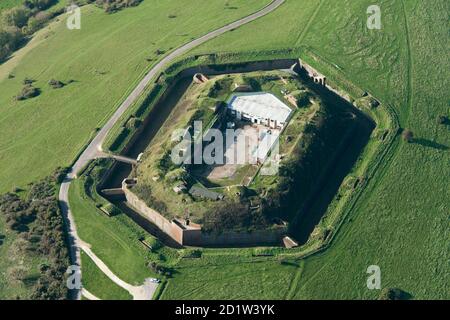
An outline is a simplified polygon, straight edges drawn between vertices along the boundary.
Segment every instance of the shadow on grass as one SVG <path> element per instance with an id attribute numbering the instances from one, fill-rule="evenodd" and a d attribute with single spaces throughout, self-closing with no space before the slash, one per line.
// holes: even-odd
<path id="1" fill-rule="evenodd" d="M 336 195 L 342 183 L 357 161 L 360 155 L 369 141 L 370 136 L 376 125 L 372 119 L 360 111 L 351 104 L 336 94 L 313 82 L 301 71 L 300 76 L 308 86 L 318 95 L 323 99 L 324 103 L 332 107 L 343 115 L 352 114 L 353 128 L 351 134 L 336 152 L 330 156 L 330 164 L 320 176 L 316 186 L 295 217 L 290 224 L 289 230 L 292 236 L 301 244 L 305 244 L 316 226 L 327 212 L 328 207 Z"/>
<path id="2" fill-rule="evenodd" d="M 412 143 L 415 143 L 421 145 L 425 147 L 431 148 L 439 150 L 446 150 L 450 149 L 448 146 L 442 144 L 429 140 L 422 138 L 415 138 L 417 139 L 413 139 Z"/>

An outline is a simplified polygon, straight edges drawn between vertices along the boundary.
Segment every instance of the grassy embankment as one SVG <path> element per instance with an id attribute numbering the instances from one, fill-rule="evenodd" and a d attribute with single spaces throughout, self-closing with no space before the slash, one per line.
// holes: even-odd
<path id="1" fill-rule="evenodd" d="M 125 290 L 117 285 L 113 282 L 103 273 L 98 268 L 92 260 L 82 251 L 81 256 L 83 271 L 83 276 L 82 281 L 83 283 L 83 287 L 98 298 L 104 300 L 129 300 L 133 297 Z"/>

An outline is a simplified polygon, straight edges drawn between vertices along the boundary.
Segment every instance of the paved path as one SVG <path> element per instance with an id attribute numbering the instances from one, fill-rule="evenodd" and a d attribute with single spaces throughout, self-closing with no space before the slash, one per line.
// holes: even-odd
<path id="1" fill-rule="evenodd" d="M 82 288 L 82 296 L 83 296 L 89 300 L 101 300 L 101 299 L 97 297 L 84 288 Z"/>
<path id="2" fill-rule="evenodd" d="M 214 38 L 266 15 L 273 11 L 283 4 L 285 0 L 273 0 L 269 5 L 257 12 L 209 33 L 182 46 L 171 52 L 153 67 L 115 112 L 86 148 L 72 167 L 64 182 L 61 185 L 59 196 L 60 203 L 63 217 L 66 223 L 70 246 L 70 254 L 72 263 L 81 266 L 80 249 L 80 239 L 78 236 L 74 220 L 68 204 L 68 193 L 71 181 L 75 178 L 77 173 L 91 160 L 102 156 L 102 145 L 108 133 L 125 112 L 136 100 L 141 95 L 148 84 L 160 74 L 169 63 L 194 48 Z M 108 273 L 108 267 L 90 251 L 90 255 L 99 268 L 115 282 L 121 280 L 111 273 Z M 76 295 L 76 299 L 80 299 L 81 295 L 81 290 L 77 290 Z M 140 293 L 134 291 L 133 297 L 141 297 Z M 128 285 L 123 282 L 122 285 Z M 129 288 L 133 290 L 138 289 Z"/>

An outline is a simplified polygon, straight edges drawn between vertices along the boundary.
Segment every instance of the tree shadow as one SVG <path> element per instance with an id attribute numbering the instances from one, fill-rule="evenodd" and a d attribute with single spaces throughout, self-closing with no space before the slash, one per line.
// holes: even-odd
<path id="1" fill-rule="evenodd" d="M 439 150 L 446 150 L 450 149 L 448 146 L 442 144 L 429 140 L 422 138 L 414 138 L 412 142 L 423 146 Z"/>

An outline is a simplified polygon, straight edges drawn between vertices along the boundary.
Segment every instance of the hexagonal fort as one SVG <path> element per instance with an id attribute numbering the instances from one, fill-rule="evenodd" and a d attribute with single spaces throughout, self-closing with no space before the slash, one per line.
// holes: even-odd
<path id="1" fill-rule="evenodd" d="M 361 115 L 347 102 L 324 88 L 326 80 L 308 67 L 301 69 L 303 77 L 291 69 L 282 69 L 210 74 L 196 73 L 191 81 L 185 83 L 182 95 L 166 110 L 167 116 L 159 125 L 140 157 L 139 162 L 122 186 L 129 206 L 179 244 L 197 246 L 214 246 L 273 244 L 297 245 L 295 238 L 304 243 L 304 236 L 295 234 L 300 227 L 311 232 L 318 218 L 311 210 L 335 163 L 351 144 L 353 134 L 371 134 Z M 179 88 L 171 88 L 165 95 L 170 97 L 171 91 Z"/>

